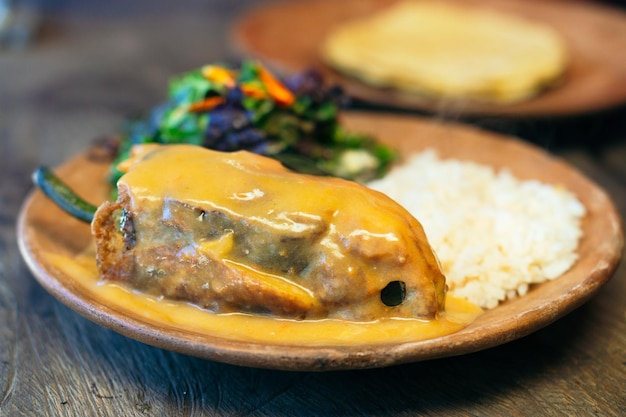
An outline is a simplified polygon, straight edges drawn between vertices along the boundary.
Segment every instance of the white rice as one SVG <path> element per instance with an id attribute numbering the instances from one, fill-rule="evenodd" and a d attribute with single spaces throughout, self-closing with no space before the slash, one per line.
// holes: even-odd
<path id="1" fill-rule="evenodd" d="M 580 223 L 586 209 L 572 193 L 559 186 L 543 184 L 537 181 L 521 181 L 505 170 L 497 172 L 490 166 L 450 159 L 441 161 L 435 151 L 429 150 L 414 155 L 404 164 L 391 171 L 386 177 L 368 184 L 372 188 L 383 192 L 405 207 L 422 223 L 430 243 L 440 260 L 451 294 L 464 298 L 484 308 L 495 308 L 501 301 L 525 294 L 531 285 L 556 278 L 568 270 L 578 260 L 576 251 L 582 232 Z"/>

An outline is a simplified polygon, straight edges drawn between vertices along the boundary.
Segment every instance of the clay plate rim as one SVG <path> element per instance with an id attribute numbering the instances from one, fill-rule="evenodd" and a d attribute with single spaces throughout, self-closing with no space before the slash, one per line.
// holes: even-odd
<path id="1" fill-rule="evenodd" d="M 486 312 L 465 329 L 451 335 L 428 340 L 404 343 L 351 346 L 325 346 L 271 345 L 230 340 L 150 322 L 117 310 L 84 293 L 72 280 L 46 262 L 43 252 L 50 251 L 61 254 L 76 254 L 84 250 L 89 241 L 89 227 L 64 214 L 38 191 L 34 191 L 27 197 L 19 214 L 17 229 L 20 251 L 38 282 L 50 293 L 65 305 L 98 324 L 150 345 L 211 360 L 252 367 L 300 371 L 319 371 L 372 368 L 464 354 L 496 346 L 522 337 L 548 325 L 586 302 L 608 281 L 619 262 L 623 247 L 621 220 L 610 198 L 601 188 L 569 165 L 534 146 L 516 139 L 457 124 L 442 124 L 418 117 L 352 113 L 344 115 L 344 121 L 349 129 L 373 134 L 400 150 L 403 155 L 429 148 L 435 148 L 442 157 L 451 157 L 509 168 L 518 178 L 535 179 L 568 187 L 585 205 L 589 213 L 583 223 L 584 236 L 581 241 L 578 261 L 572 269 L 556 280 L 534 286 L 526 296 L 506 302 L 494 309 Z M 103 198 L 106 186 L 103 179 L 108 163 L 97 158 L 92 149 L 69 160 L 56 170 L 75 190 L 89 199 Z"/>
<path id="2" fill-rule="evenodd" d="M 622 52 L 626 47 L 626 13 L 618 9 L 588 2 L 505 0 L 446 0 L 468 6 L 487 7 L 550 25 L 564 37 L 570 53 L 570 63 L 561 83 L 528 100 L 508 105 L 493 104 L 476 101 L 446 100 L 402 92 L 393 89 L 373 87 L 331 69 L 320 57 L 319 48 L 323 39 L 332 27 L 346 20 L 370 14 L 398 0 L 305 0 L 296 2 L 282 1 L 270 3 L 266 2 L 244 13 L 232 27 L 232 46 L 243 56 L 261 59 L 275 70 L 286 74 L 314 68 L 320 71 L 329 82 L 338 83 L 353 97 L 374 104 L 403 109 L 418 110 L 445 115 L 450 118 L 462 116 L 504 116 L 513 118 L 557 116 L 566 116 L 607 109 L 623 103 L 626 99 L 626 66 L 621 58 Z"/>

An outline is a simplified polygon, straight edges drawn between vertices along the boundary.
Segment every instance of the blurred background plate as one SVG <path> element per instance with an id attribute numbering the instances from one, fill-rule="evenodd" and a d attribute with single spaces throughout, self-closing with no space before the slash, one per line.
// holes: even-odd
<path id="1" fill-rule="evenodd" d="M 503 105 L 464 101 L 451 102 L 393 90 L 371 87 L 351 77 L 340 74 L 324 64 L 319 54 L 321 42 L 332 27 L 347 20 L 366 16 L 392 4 L 395 0 L 306 0 L 263 4 L 248 12 L 235 25 L 233 32 L 235 46 L 241 54 L 262 59 L 276 70 L 287 74 L 315 67 L 333 82 L 341 84 L 351 96 L 366 103 L 381 105 L 387 107 L 456 115 L 500 115 L 511 117 L 565 116 L 611 108 L 626 101 L 626 60 L 622 58 L 626 47 L 626 12 L 598 3 L 554 0 L 547 1 L 527 0 L 451 0 L 453 2 L 487 7 L 547 24 L 559 31 L 569 45 L 571 60 L 563 83 L 529 100 L 509 105 Z"/>

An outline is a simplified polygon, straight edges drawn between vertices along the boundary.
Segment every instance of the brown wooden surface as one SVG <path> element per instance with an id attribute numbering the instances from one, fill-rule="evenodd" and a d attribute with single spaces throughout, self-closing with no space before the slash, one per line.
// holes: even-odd
<path id="1" fill-rule="evenodd" d="M 16 416 L 309 415 L 338 416 L 369 415 L 403 415 L 621 416 L 626 414 L 626 272 L 623 262 L 610 282 L 583 306 L 544 329 L 516 341 L 472 354 L 375 370 L 320 373 L 270 371 L 222 364 L 150 347 L 92 323 L 59 303 L 36 282 L 18 253 L 15 222 L 21 204 L 30 189 L 30 172 L 39 164 L 56 165 L 86 148 L 93 139 L 115 132 L 122 121 L 161 100 L 166 81 L 173 74 L 211 61 L 231 60 L 236 57 L 226 39 L 231 23 L 256 1 L 111 1 L 102 3 L 68 0 L 59 2 L 42 2 L 40 34 L 28 49 L 0 52 L 0 416 Z M 542 144 L 593 179 L 610 194 L 623 218 L 626 214 L 626 112 L 621 108 L 600 114 L 584 115 L 566 120 L 514 121 L 501 119 L 479 122 Z"/>

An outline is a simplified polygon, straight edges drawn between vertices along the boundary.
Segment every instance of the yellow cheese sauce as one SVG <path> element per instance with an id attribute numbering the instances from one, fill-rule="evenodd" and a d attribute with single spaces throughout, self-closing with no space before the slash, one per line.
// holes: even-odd
<path id="1" fill-rule="evenodd" d="M 140 293 L 119 285 L 99 280 L 93 250 L 76 257 L 71 257 L 53 253 L 45 253 L 47 260 L 72 283 L 101 304 L 134 318 L 156 326 L 163 326 L 197 334 L 248 342 L 268 344 L 325 345 L 357 345 L 416 341 L 448 335 L 462 329 L 483 312 L 479 307 L 465 300 L 447 295 L 446 300 L 446 312 L 433 320 L 388 318 L 366 322 L 358 322 L 333 319 L 311 320 L 293 320 L 241 313 L 217 314 L 186 303 L 167 300 Z"/>
<path id="2" fill-rule="evenodd" d="M 221 313 L 236 311 L 268 311 L 275 316 L 312 320 L 326 318 L 359 321 L 375 320 L 384 317 L 433 318 L 443 308 L 445 279 L 420 223 L 407 211 L 387 196 L 350 181 L 294 173 L 275 160 L 244 151 L 223 153 L 188 145 L 169 145 L 136 155 L 139 159 L 118 182 L 119 197 L 117 205 L 103 204 L 94 217 L 92 232 L 96 238 L 99 272 L 103 279 L 115 281 L 125 280 L 129 286 L 155 295 L 162 294 L 170 299 L 187 300 Z M 115 225 L 119 205 L 129 214 L 130 244 L 125 244 Z M 401 302 L 384 302 L 380 294 L 391 284 L 402 285 Z"/>

